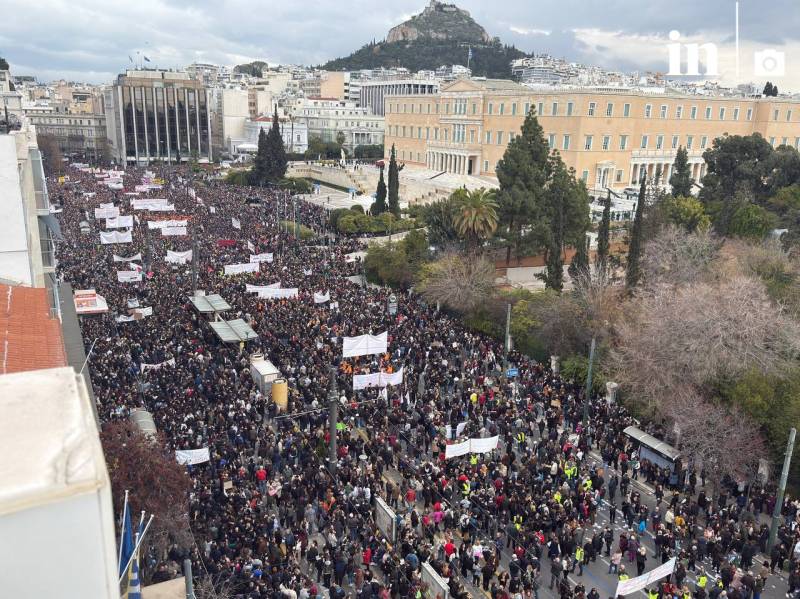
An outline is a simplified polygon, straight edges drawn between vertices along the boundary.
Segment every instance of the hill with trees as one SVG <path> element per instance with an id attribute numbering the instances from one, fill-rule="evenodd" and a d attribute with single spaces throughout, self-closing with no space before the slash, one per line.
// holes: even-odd
<path id="1" fill-rule="evenodd" d="M 373 41 L 346 57 L 331 60 L 322 67 L 327 70 L 350 70 L 403 67 L 412 71 L 433 70 L 444 65 L 466 65 L 470 47 L 472 54 L 468 63 L 474 75 L 495 78 L 511 78 L 510 61 L 530 55 L 512 46 L 503 45 L 498 38 L 491 38 L 484 28 L 472 19 L 468 12 L 458 8 L 454 5 L 432 1 L 424 11 L 390 30 L 384 41 L 378 42 Z"/>

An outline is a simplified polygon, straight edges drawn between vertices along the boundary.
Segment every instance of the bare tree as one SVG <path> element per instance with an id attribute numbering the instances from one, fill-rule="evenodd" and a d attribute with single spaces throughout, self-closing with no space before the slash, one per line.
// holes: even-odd
<path id="1" fill-rule="evenodd" d="M 706 401 L 688 389 L 665 405 L 665 415 L 677 426 L 682 453 L 704 467 L 707 479 L 716 493 L 720 491 L 722 479 L 727 475 L 740 482 L 749 482 L 758 470 L 759 460 L 767 456 L 766 445 L 756 425 L 737 408 Z"/>
<path id="2" fill-rule="evenodd" d="M 690 233 L 674 225 L 667 225 L 654 238 L 647 243 L 642 261 L 642 267 L 645 283 L 650 288 L 665 284 L 670 285 L 682 285 L 708 279 L 713 273 L 712 266 L 719 256 L 722 241 L 707 230 Z"/>
<path id="3" fill-rule="evenodd" d="M 666 402 L 682 395 L 687 387 L 703 395 L 702 390 L 709 383 L 724 377 L 735 377 L 752 368 L 767 373 L 781 373 L 793 362 L 800 349 L 800 325 L 786 317 L 780 307 L 771 302 L 762 283 L 754 278 L 739 276 L 718 284 L 698 283 L 677 287 L 662 285 L 632 301 L 627 313 L 629 317 L 620 323 L 618 342 L 612 357 L 619 382 L 630 391 L 629 397 L 651 412 L 659 411 Z"/>
<path id="4" fill-rule="evenodd" d="M 441 302 L 441 304 L 463 313 L 471 312 L 486 302 L 494 294 L 495 266 L 485 258 L 473 255 L 464 255 L 452 252 L 425 267 L 420 285 L 422 293 L 426 300 L 432 303 Z"/>
<path id="5" fill-rule="evenodd" d="M 126 489 L 130 491 L 129 499 L 132 513 L 136 515 L 142 510 L 155 516 L 148 535 L 148 545 L 155 547 L 158 552 L 163 554 L 170 545 L 175 543 L 184 548 L 190 547 L 193 542 L 188 520 L 188 492 L 191 486 L 191 480 L 186 472 L 186 468 L 177 463 L 173 452 L 168 450 L 160 437 L 152 440 L 143 434 L 130 421 L 115 421 L 106 424 L 101 433 L 101 439 L 111 481 L 116 513 L 121 513 Z"/>

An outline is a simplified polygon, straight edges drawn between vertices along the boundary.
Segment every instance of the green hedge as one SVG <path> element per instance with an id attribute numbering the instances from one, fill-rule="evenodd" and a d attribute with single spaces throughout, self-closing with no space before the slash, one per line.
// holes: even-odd
<path id="1" fill-rule="evenodd" d="M 304 241 L 314 238 L 316 235 L 313 230 L 303 225 L 298 223 L 297 228 L 300 239 Z M 295 222 L 290 220 L 281 220 L 281 228 L 289 233 L 289 234 L 294 235 L 295 229 Z"/>

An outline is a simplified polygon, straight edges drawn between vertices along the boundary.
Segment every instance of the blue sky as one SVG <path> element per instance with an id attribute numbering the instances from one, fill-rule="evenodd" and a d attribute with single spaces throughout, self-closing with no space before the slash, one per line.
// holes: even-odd
<path id="1" fill-rule="evenodd" d="M 43 80 L 62 78 L 99 83 L 108 82 L 129 64 L 128 57 L 138 51 L 150 57 L 153 65 L 175 68 L 197 60 L 230 65 L 258 58 L 273 63 L 317 64 L 347 54 L 373 39 L 382 40 L 389 28 L 423 9 L 427 0 L 395 0 L 390 3 L 361 0 L 271 0 L 267 2 L 236 0 L 139 0 L 132 2 L 93 0 L 0 0 L 0 11 L 7 25 L 0 30 L 0 54 L 11 63 L 14 74 L 32 74 Z M 674 0 L 668 3 L 621 0 L 568 0 L 532 2 L 528 0 L 462 0 L 459 4 L 493 35 L 526 51 L 541 52 L 610 69 L 667 71 L 667 36 L 670 30 L 679 30 L 685 42 L 713 42 L 719 47 L 721 80 L 725 83 L 767 80 L 754 74 L 754 54 L 768 48 L 786 53 L 786 77 L 771 77 L 783 89 L 800 90 L 800 51 L 800 5 L 796 0 L 740 1 L 740 69 L 738 79 L 734 71 L 734 0 Z"/>

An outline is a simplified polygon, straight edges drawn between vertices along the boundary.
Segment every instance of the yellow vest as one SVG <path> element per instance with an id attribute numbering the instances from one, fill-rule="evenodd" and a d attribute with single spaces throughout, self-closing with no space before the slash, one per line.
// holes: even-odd
<path id="1" fill-rule="evenodd" d="M 584 551 L 581 547 L 577 547 L 576 550 L 575 555 L 575 559 L 578 561 L 582 561 L 584 556 Z"/>
<path id="2" fill-rule="evenodd" d="M 478 463 L 478 456 L 474 454 L 470 456 L 470 461 L 471 465 L 477 465 Z"/>
<path id="3" fill-rule="evenodd" d="M 462 493 L 464 496 L 468 496 L 470 494 L 471 490 L 470 484 L 468 482 L 464 482 L 462 486 Z"/>
<path id="4" fill-rule="evenodd" d="M 648 599 L 658 599 L 658 593 L 656 592 L 648 591 Z"/>
<path id="5" fill-rule="evenodd" d="M 559 491 L 556 491 L 556 492 L 553 497 L 560 505 L 561 502 L 561 495 Z"/>
<path id="6" fill-rule="evenodd" d="M 702 575 L 698 577 L 697 581 L 698 587 L 703 588 L 705 588 L 707 583 L 708 579 L 706 575 Z"/>
<path id="7" fill-rule="evenodd" d="M 618 578 L 620 581 L 624 581 L 629 579 L 629 576 L 625 573 L 621 573 Z"/>

